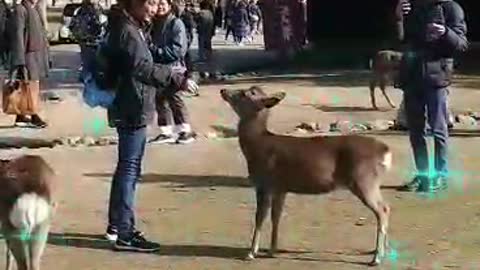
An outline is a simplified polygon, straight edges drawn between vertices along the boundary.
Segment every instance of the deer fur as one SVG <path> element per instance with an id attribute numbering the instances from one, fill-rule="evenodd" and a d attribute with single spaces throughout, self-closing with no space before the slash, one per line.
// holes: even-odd
<path id="1" fill-rule="evenodd" d="M 375 92 L 375 88 L 378 86 L 389 105 L 393 108 L 397 107 L 390 98 L 386 92 L 386 87 L 391 81 L 393 76 L 397 74 L 403 54 L 399 52 L 388 50 L 383 50 L 379 51 L 371 61 L 371 70 L 372 68 L 371 76 L 369 84 L 371 102 L 373 109 L 378 110 L 376 103 Z"/>
<path id="2" fill-rule="evenodd" d="M 267 125 L 269 109 L 278 104 L 287 94 L 280 92 L 268 95 L 258 87 L 253 87 L 247 90 L 221 90 L 221 96 L 233 109 L 240 118 L 238 126 L 239 142 L 242 151 L 247 162 L 249 179 L 255 187 L 257 204 L 255 219 L 255 226 L 250 251 L 246 259 L 254 259 L 259 249 L 260 232 L 270 207 L 272 226 L 271 243 L 269 252 L 272 257 L 277 251 L 279 224 L 285 199 L 287 193 L 308 194 L 323 194 L 331 192 L 340 187 L 347 188 L 374 212 L 377 222 L 377 238 L 375 254 L 371 264 L 378 265 L 384 255 L 387 242 L 387 232 L 390 209 L 387 203 L 383 200 L 380 190 L 380 184 L 379 176 L 392 167 L 392 154 L 387 145 L 373 138 L 362 136 L 332 136 L 298 137 L 277 135 L 267 130 Z"/>
<path id="3" fill-rule="evenodd" d="M 25 155 L 11 160 L 1 160 L 0 165 L 0 220 L 2 227 L 2 232 L 6 240 L 7 248 L 6 269 L 9 270 L 13 268 L 13 258 L 16 261 L 18 270 L 40 270 L 40 261 L 47 241 L 50 223 L 56 204 L 53 198 L 53 192 L 54 172 L 42 157 L 31 155 Z"/>

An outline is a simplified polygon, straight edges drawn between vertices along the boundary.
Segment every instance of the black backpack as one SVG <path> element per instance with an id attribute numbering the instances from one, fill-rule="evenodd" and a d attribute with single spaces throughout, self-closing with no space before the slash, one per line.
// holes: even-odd
<path id="1" fill-rule="evenodd" d="M 114 65 L 112 65 L 112 59 L 114 59 L 114 52 L 109 48 L 108 43 L 108 34 L 101 43 L 97 46 L 96 56 L 93 68 L 93 70 L 91 70 L 92 76 L 99 88 L 110 91 L 115 91 L 118 85 L 118 78 L 117 73 Z"/>

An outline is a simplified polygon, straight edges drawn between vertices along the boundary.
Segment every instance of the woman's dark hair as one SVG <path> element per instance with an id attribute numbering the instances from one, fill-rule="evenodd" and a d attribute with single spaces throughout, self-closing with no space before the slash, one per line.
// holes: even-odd
<path id="1" fill-rule="evenodd" d="M 136 6 L 137 5 L 143 5 L 148 1 L 146 0 L 117 0 L 117 2 L 121 7 L 127 9 L 125 10 L 130 10 Z"/>
<path id="2" fill-rule="evenodd" d="M 177 1 L 167 0 L 167 1 L 171 7 L 171 11 L 176 17 L 180 17 L 181 13 L 180 15 L 181 11 L 180 8 L 180 4 L 178 0 Z"/>
<path id="3" fill-rule="evenodd" d="M 201 1 L 199 5 L 200 9 L 207 10 L 214 10 L 214 7 L 211 1 L 209 0 L 204 0 L 202 1 Z"/>

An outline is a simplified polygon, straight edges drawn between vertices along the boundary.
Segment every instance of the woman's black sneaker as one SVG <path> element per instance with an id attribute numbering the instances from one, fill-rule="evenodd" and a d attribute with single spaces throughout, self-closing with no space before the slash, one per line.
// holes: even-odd
<path id="1" fill-rule="evenodd" d="M 160 244 L 146 240 L 144 236 L 140 233 L 132 233 L 130 237 L 125 239 L 120 237 L 117 240 L 114 245 L 114 250 L 119 251 L 143 252 L 147 253 L 152 252 L 157 252 L 160 248 Z"/>
<path id="2" fill-rule="evenodd" d="M 421 187 L 422 186 L 423 186 L 426 179 L 423 179 L 423 177 L 417 176 L 413 179 L 413 180 L 398 188 L 398 191 L 411 192 L 419 191 Z"/>
<path id="3" fill-rule="evenodd" d="M 192 132 L 180 132 L 176 142 L 179 144 L 188 144 L 194 142 L 196 137 L 196 133 Z"/>
<path id="4" fill-rule="evenodd" d="M 31 126 L 31 119 L 25 116 L 21 115 L 17 115 L 16 118 L 14 125 L 16 127 L 27 127 Z"/>
<path id="5" fill-rule="evenodd" d="M 115 242 L 118 238 L 118 230 L 114 227 L 109 225 L 107 228 L 105 235 L 105 237 L 108 241 L 113 242 Z"/>
<path id="6" fill-rule="evenodd" d="M 37 115 L 33 115 L 31 119 L 31 123 L 34 128 L 45 128 L 49 125 L 44 121 Z"/>
<path id="7" fill-rule="evenodd" d="M 118 230 L 113 226 L 109 225 L 106 230 L 106 232 L 104 236 L 108 241 L 112 242 L 116 242 L 116 241 L 118 238 Z M 139 236 L 143 236 L 144 234 L 143 232 L 136 229 L 134 229 L 134 234 Z"/>

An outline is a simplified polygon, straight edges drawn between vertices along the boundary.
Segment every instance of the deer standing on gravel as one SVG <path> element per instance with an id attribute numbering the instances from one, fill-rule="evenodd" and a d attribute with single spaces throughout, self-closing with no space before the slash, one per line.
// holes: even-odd
<path id="1" fill-rule="evenodd" d="M 404 53 L 395 51 L 388 50 L 383 50 L 378 52 L 372 60 L 370 65 L 372 70 L 370 79 L 369 84 L 370 96 L 371 102 L 373 109 L 378 110 L 376 103 L 375 92 L 375 88 L 378 86 L 389 105 L 393 108 L 396 108 L 396 106 L 386 92 L 386 88 L 391 81 L 398 75 L 401 61 Z"/>
<path id="2" fill-rule="evenodd" d="M 56 205 L 53 199 L 53 189 L 54 173 L 51 167 L 41 157 L 32 155 L 26 155 L 10 160 L 0 160 L 0 220 L 2 227 L 2 232 L 6 241 L 7 250 L 6 269 L 9 270 L 13 268 L 13 257 L 16 261 L 18 270 L 40 270 L 40 261 L 47 241 L 50 223 Z"/>
<path id="3" fill-rule="evenodd" d="M 220 91 L 221 96 L 233 109 L 240 118 L 238 126 L 239 143 L 248 165 L 249 178 L 255 187 L 257 204 L 255 220 L 255 227 L 250 251 L 246 259 L 254 259 L 259 249 L 260 232 L 270 207 L 272 226 L 270 253 L 271 257 L 276 253 L 278 244 L 278 229 L 284 203 L 287 193 L 308 194 L 317 194 L 328 193 L 340 187 L 347 188 L 355 195 L 370 209 L 374 212 L 377 222 L 377 237 L 375 253 L 371 265 L 378 265 L 384 255 L 387 244 L 387 233 L 390 208 L 381 196 L 379 176 L 392 167 L 392 155 L 387 145 L 373 138 L 360 136 L 321 136 L 306 138 L 276 135 L 268 131 L 267 124 L 269 109 L 278 104 L 287 95 L 282 92 L 267 95 L 258 87 L 252 87 L 247 90 L 228 90 L 224 89 Z"/>

